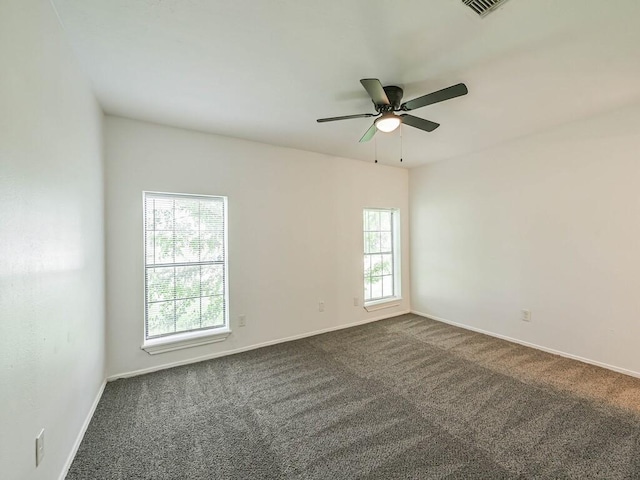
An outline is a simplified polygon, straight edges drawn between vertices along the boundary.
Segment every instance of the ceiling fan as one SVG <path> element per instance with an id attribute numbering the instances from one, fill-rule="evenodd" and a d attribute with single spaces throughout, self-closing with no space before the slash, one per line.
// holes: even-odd
<path id="1" fill-rule="evenodd" d="M 435 130 L 440 124 L 408 114 L 397 115 L 396 112 L 412 110 L 467 94 L 468 90 L 465 84 L 460 83 L 400 104 L 403 94 L 402 88 L 395 86 L 389 86 L 383 87 L 379 79 L 360 79 L 361 83 L 373 101 L 377 114 L 369 113 L 317 119 L 318 123 L 349 119 L 369 117 L 378 117 L 361 138 L 360 142 L 369 141 L 375 134 L 377 130 L 384 132 L 390 132 L 394 130 L 402 123 L 429 132 Z"/>

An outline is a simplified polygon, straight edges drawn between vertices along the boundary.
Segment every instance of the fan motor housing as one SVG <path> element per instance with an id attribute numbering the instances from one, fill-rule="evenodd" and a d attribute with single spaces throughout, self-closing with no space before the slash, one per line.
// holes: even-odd
<path id="1" fill-rule="evenodd" d="M 403 89 L 397 86 L 385 86 L 383 88 L 389 100 L 391 108 L 384 109 L 388 106 L 376 106 L 377 108 L 380 107 L 382 108 L 378 111 L 390 111 L 399 110 L 400 106 L 403 95 Z"/>

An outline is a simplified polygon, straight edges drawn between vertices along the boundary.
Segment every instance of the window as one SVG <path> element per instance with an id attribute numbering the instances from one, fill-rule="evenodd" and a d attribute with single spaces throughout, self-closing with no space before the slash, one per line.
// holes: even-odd
<path id="1" fill-rule="evenodd" d="M 217 334 L 224 333 L 228 334 L 227 275 L 226 239 L 227 235 L 226 197 L 144 192 L 145 278 L 145 341 L 142 347 L 151 354 L 220 340 L 225 338 L 213 338 Z"/>
<path id="2" fill-rule="evenodd" d="M 399 211 L 394 209 L 364 209 L 363 215 L 364 245 L 364 296 L 365 306 L 389 301 L 400 297 L 400 282 L 399 227 Z"/>

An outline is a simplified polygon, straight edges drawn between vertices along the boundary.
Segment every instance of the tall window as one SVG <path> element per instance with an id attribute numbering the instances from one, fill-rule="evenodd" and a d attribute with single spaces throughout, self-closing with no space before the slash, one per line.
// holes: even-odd
<path id="1" fill-rule="evenodd" d="M 226 241 L 226 197 L 144 192 L 145 276 L 145 340 L 157 339 L 187 332 L 205 332 L 227 326 L 228 315 L 226 281 L 227 274 Z"/>
<path id="2" fill-rule="evenodd" d="M 399 212 L 394 209 L 364 209 L 363 215 L 364 237 L 364 296 L 365 304 L 391 299 L 400 296 L 399 268 L 400 264 L 399 253 Z"/>

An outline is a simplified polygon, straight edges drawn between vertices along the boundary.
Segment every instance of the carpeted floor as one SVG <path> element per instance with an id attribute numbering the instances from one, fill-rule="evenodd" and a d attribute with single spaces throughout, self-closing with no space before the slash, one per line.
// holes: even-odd
<path id="1" fill-rule="evenodd" d="M 628 478 L 640 479 L 640 380 L 412 315 L 404 316 L 240 354 L 109 383 L 66 479 L 242 479 L 375 479 Z"/>

